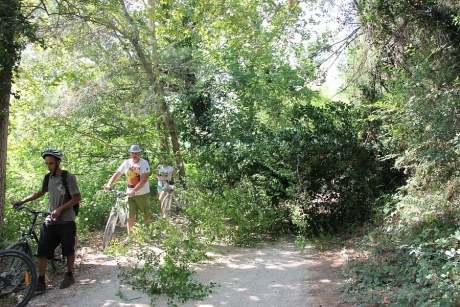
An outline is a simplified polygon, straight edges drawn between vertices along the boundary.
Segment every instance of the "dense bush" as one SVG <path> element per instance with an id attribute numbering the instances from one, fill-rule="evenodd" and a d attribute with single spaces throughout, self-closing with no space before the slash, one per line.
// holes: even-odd
<path id="1" fill-rule="evenodd" d="M 360 242 L 360 252 L 355 254 L 345 271 L 345 277 L 347 281 L 345 288 L 349 298 L 355 302 L 367 305 L 382 304 L 404 306 L 458 306 L 460 295 L 459 281 L 458 277 L 460 273 L 458 266 L 460 251 L 459 246 L 460 238 L 459 225 L 458 193 L 453 201 L 448 201 L 443 189 L 440 185 L 433 191 L 429 192 L 426 185 L 422 187 L 426 190 L 417 192 L 413 190 L 410 194 L 398 194 L 388 204 L 382 213 L 383 221 Z M 418 185 L 411 188 L 423 188 Z"/>
<path id="2" fill-rule="evenodd" d="M 247 224 L 235 217 L 243 211 L 242 217 L 251 221 L 247 225 L 258 225 L 259 234 L 267 230 L 277 233 L 301 229 L 304 236 L 335 233 L 348 227 L 362 224 L 371 218 L 377 199 L 386 193 L 390 193 L 402 183 L 403 176 L 399 172 L 392 169 L 392 160 L 378 161 L 379 148 L 372 147 L 377 143 L 367 144 L 361 137 L 362 129 L 355 121 L 359 115 L 343 103 L 329 102 L 322 106 L 314 106 L 304 103 L 293 106 L 288 113 L 290 124 L 280 130 L 260 123 L 254 131 L 243 131 L 238 135 L 233 135 L 225 141 L 214 141 L 208 147 L 198 146 L 192 153 L 192 158 L 199 169 L 204 171 L 198 176 L 202 179 L 196 184 L 203 189 L 203 201 L 210 206 L 216 206 L 216 213 L 238 222 L 240 231 Z M 297 217 L 290 216 L 294 212 Z"/>

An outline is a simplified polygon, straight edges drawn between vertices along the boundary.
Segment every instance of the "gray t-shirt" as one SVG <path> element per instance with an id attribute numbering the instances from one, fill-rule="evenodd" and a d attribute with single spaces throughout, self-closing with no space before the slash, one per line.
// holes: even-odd
<path id="1" fill-rule="evenodd" d="M 42 187 L 42 192 L 48 192 L 49 196 L 49 211 L 52 212 L 53 211 L 65 203 L 65 188 L 63 184 L 61 175 L 57 176 L 50 175 L 48 187 Z M 68 172 L 67 177 L 67 184 L 71 196 L 80 192 L 79 188 L 77 184 L 75 175 Z M 70 208 L 63 211 L 57 220 L 58 221 L 75 221 L 76 217 L 73 208 Z"/>

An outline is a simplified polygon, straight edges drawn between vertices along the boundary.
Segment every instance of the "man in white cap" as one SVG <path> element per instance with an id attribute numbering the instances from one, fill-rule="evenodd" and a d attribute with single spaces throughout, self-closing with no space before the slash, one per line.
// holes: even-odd
<path id="1" fill-rule="evenodd" d="M 120 177 L 123 173 L 126 175 L 127 185 L 127 195 L 128 193 L 127 201 L 129 214 L 128 215 L 128 223 L 130 235 L 138 213 L 142 213 L 145 222 L 150 222 L 150 193 L 149 182 L 150 168 L 148 162 L 144 159 L 140 158 L 140 154 L 141 150 L 139 145 L 132 145 L 129 150 L 131 158 L 124 161 L 103 188 L 109 192 L 112 186 Z"/>

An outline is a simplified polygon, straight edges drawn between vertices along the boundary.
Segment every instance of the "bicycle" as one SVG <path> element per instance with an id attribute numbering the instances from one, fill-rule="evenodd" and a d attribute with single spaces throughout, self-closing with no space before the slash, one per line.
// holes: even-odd
<path id="1" fill-rule="evenodd" d="M 8 246 L 7 249 L 19 250 L 23 252 L 32 258 L 33 255 L 32 250 L 32 242 L 35 242 L 38 246 L 39 238 L 36 232 L 37 222 L 38 217 L 48 217 L 51 213 L 48 212 L 38 211 L 22 205 L 21 206 L 17 206 L 14 208 L 18 211 L 25 209 L 26 210 L 33 215 L 30 222 L 30 225 L 27 232 L 22 232 L 19 237 L 18 241 Z M 49 271 L 54 274 L 62 268 L 66 266 L 67 262 L 65 257 L 62 254 L 61 244 L 55 249 L 55 256 L 51 259 L 49 259 Z"/>
<path id="2" fill-rule="evenodd" d="M 161 218 L 165 218 L 170 215 L 172 205 L 178 210 L 182 207 L 179 201 L 174 192 L 175 188 L 175 185 L 170 181 L 164 181 L 162 182 L 163 186 L 161 191 L 165 192 L 166 194 L 162 201 L 161 206 Z"/>
<path id="3" fill-rule="evenodd" d="M 111 241 L 115 231 L 116 226 L 123 227 L 127 227 L 127 233 L 129 233 L 128 216 L 128 211 L 125 205 L 121 205 L 121 196 L 127 196 L 128 194 L 124 192 L 116 190 L 111 189 L 110 192 L 114 193 L 116 197 L 115 205 L 112 207 L 105 229 L 103 236 L 103 247 L 102 245 L 103 250 L 110 245 L 110 241 Z"/>
<path id="4" fill-rule="evenodd" d="M 18 250 L 7 250 L 0 250 L 0 306 L 8 307 L 7 306 L 23 307 L 27 305 L 35 291 L 38 280 L 38 276 L 36 267 L 30 256 Z"/>

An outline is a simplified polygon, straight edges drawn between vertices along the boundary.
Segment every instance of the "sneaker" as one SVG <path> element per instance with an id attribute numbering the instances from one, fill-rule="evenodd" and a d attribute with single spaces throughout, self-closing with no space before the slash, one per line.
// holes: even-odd
<path id="1" fill-rule="evenodd" d="M 47 288 L 45 283 L 43 282 L 38 282 L 35 290 L 34 294 L 42 294 L 46 292 Z"/>
<path id="2" fill-rule="evenodd" d="M 75 283 L 74 277 L 71 275 L 65 275 L 64 279 L 61 283 L 59 287 L 61 289 L 67 288 L 68 287 L 74 283 Z"/>

